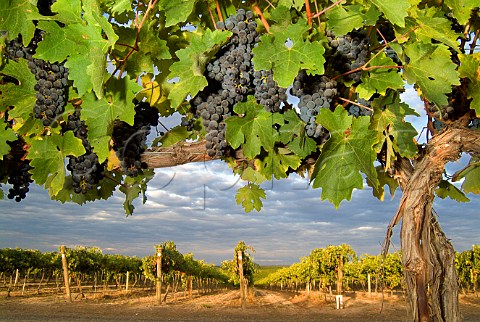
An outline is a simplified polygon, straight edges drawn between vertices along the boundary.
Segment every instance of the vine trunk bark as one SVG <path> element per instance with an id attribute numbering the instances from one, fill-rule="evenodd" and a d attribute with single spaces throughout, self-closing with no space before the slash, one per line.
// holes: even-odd
<path id="1" fill-rule="evenodd" d="M 452 127 L 432 139 L 428 144 L 425 150 L 425 154 L 412 165 L 407 159 L 400 159 L 396 164 L 396 178 L 403 190 L 403 194 L 398 211 L 389 226 L 384 251 L 388 251 L 389 242 L 392 232 L 392 228 L 402 220 L 400 235 L 401 239 L 402 259 L 404 268 L 408 302 L 413 321 L 443 321 L 448 322 L 461 321 L 461 316 L 458 301 L 458 280 L 455 265 L 455 252 L 452 246 L 441 229 L 433 209 L 433 203 L 435 190 L 442 177 L 446 162 L 457 160 L 463 152 L 478 154 L 480 150 L 480 134 L 476 131 L 460 128 Z"/>

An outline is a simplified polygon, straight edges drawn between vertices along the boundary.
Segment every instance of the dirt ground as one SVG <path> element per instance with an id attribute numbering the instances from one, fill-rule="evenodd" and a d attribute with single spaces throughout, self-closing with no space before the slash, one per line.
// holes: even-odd
<path id="1" fill-rule="evenodd" d="M 405 300 L 400 296 L 389 296 L 385 294 L 382 308 L 382 295 L 370 296 L 360 292 L 347 294 L 343 298 L 344 308 L 337 311 L 334 298 L 326 299 L 320 294 L 291 293 L 258 289 L 250 293 L 245 310 L 240 308 L 239 291 L 233 290 L 220 291 L 212 294 L 195 296 L 190 299 L 183 297 L 183 293 L 178 295 L 174 302 L 171 297 L 161 305 L 156 304 L 151 292 L 141 292 L 137 291 L 126 294 L 122 292 L 107 296 L 87 295 L 86 299 L 75 299 L 73 303 L 67 303 L 61 295 L 24 296 L 16 295 L 8 298 L 4 295 L 0 295 L 0 321 L 7 321 L 409 321 Z M 461 309 L 466 321 L 480 321 L 480 299 L 474 296 L 461 297 Z"/>

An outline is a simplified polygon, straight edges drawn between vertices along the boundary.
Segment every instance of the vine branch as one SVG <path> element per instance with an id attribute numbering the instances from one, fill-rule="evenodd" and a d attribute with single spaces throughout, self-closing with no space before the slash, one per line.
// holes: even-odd
<path id="1" fill-rule="evenodd" d="M 256 4 L 252 6 L 255 12 L 259 17 L 267 32 L 269 33 L 270 26 L 269 25 L 269 24 L 265 18 L 261 9 Z"/>
<path id="2" fill-rule="evenodd" d="M 323 14 L 330 10 L 341 3 L 342 2 L 346 0 L 339 0 L 337 1 L 328 7 L 312 16 L 311 18 L 315 18 L 319 17 Z M 307 13 L 308 15 L 308 10 Z"/>

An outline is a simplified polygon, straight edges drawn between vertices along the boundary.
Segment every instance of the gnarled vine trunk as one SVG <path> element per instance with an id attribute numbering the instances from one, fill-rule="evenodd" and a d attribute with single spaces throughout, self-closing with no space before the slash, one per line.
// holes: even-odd
<path id="1" fill-rule="evenodd" d="M 402 159 L 397 162 L 396 167 L 397 179 L 402 187 L 403 193 L 399 208 L 389 227 L 384 252 L 388 251 L 389 239 L 392 233 L 391 229 L 402 219 L 401 233 L 402 257 L 405 274 L 408 302 L 414 321 L 460 321 L 461 317 L 458 302 L 458 280 L 455 265 L 455 253 L 452 246 L 440 228 L 432 207 L 435 189 L 442 178 L 443 171 L 447 162 L 459 159 L 461 152 L 476 153 L 480 152 L 480 132 L 462 128 L 452 127 L 432 139 L 427 145 L 424 156 L 417 161 L 413 166 L 408 160 Z"/>

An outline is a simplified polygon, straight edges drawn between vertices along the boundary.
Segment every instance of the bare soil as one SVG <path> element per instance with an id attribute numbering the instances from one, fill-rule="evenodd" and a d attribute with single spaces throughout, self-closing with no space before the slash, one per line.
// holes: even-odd
<path id="1" fill-rule="evenodd" d="M 77 296 L 73 303 L 68 303 L 62 295 L 34 295 L 24 296 L 17 294 L 7 298 L 4 294 L 0 294 L 0 321 L 410 321 L 403 296 L 392 296 L 379 294 L 370 296 L 362 292 L 348 293 L 343 296 L 344 309 L 336 309 L 335 299 L 316 292 L 306 293 L 294 293 L 257 289 L 251 291 L 245 309 L 242 309 L 238 290 L 225 290 L 205 295 L 195 295 L 189 299 L 178 293 L 175 300 L 171 297 L 167 298 L 167 302 L 160 305 L 156 303 L 151 291 L 133 291 L 127 294 L 123 291 L 118 291 L 107 296 L 100 294 L 87 295 L 81 299 Z M 465 321 L 480 321 L 480 299 L 472 294 L 470 297 L 461 296 L 461 307 Z"/>

